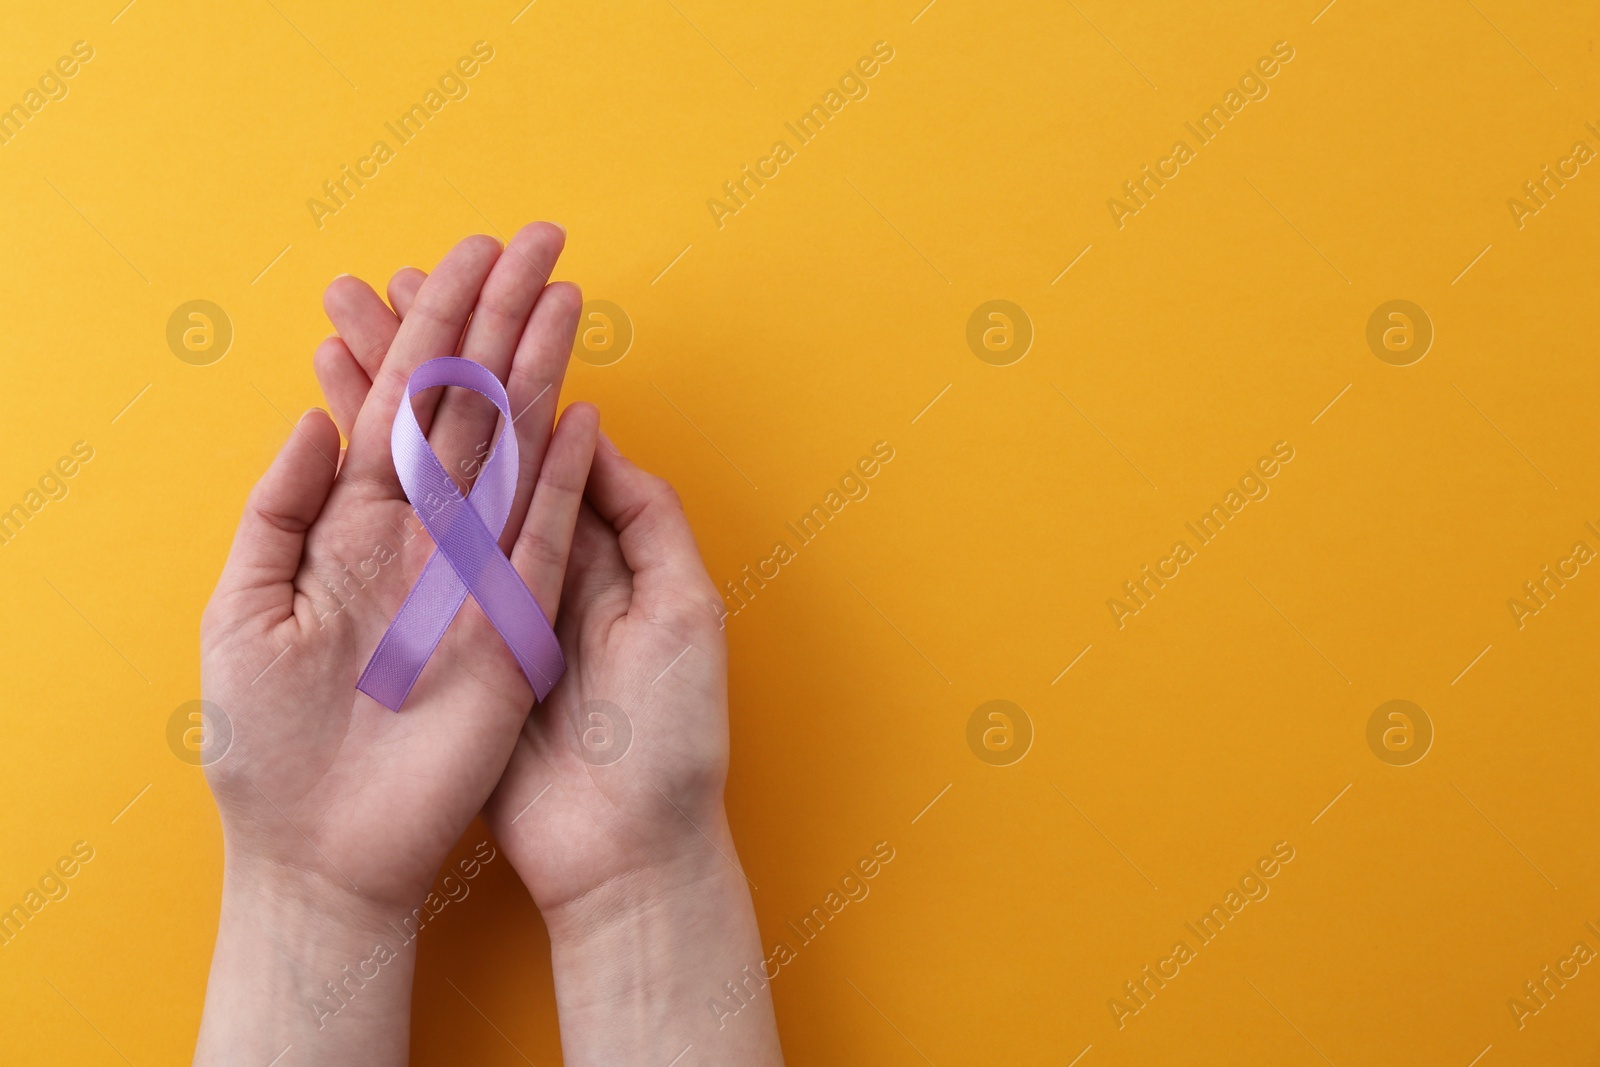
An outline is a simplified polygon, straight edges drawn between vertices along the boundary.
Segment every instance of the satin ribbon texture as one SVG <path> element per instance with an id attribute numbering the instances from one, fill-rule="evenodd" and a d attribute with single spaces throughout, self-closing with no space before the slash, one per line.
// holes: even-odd
<path id="1" fill-rule="evenodd" d="M 555 634 L 532 594 L 499 547 L 497 531 L 504 530 L 515 492 L 518 472 L 518 449 L 508 397 L 499 379 L 482 365 L 456 356 L 426 361 L 413 372 L 393 423 L 391 438 L 392 455 L 401 486 L 437 546 L 373 653 L 356 687 L 392 711 L 398 711 L 470 592 L 507 645 L 540 701 L 544 699 L 563 673 L 566 663 Z M 468 495 L 463 496 L 429 445 L 417 421 L 411 400 L 418 393 L 437 386 L 459 386 L 490 398 L 503 416 L 500 432 Z"/>

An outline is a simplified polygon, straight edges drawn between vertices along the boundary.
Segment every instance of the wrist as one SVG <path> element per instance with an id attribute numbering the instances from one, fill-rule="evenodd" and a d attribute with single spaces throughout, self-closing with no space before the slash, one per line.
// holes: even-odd
<path id="1" fill-rule="evenodd" d="M 667 857 L 614 878 L 578 898 L 543 912 L 550 937 L 564 1056 L 569 1065 L 627 1062 L 669 1062 L 692 1044 L 701 1063 L 781 1063 L 768 984 L 761 974 L 762 950 L 748 882 L 740 867 L 726 820 L 719 809 L 715 823 L 703 822 Z M 742 1009 L 734 1015 L 725 1006 L 730 982 L 740 990 Z"/>
<path id="2" fill-rule="evenodd" d="M 319 874 L 230 855 L 225 863 L 220 919 L 196 1063 L 234 1062 L 244 1049 L 268 1063 L 292 1044 L 300 1064 L 351 1062 L 351 1056 L 369 1063 L 405 1063 L 408 1048 L 410 999 L 416 952 L 382 908 L 344 888 L 335 887 Z"/>
<path id="3" fill-rule="evenodd" d="M 225 918 L 230 906 L 262 905 L 289 918 L 309 922 L 324 918 L 329 926 L 356 928 L 378 924 L 392 912 L 403 913 L 418 902 L 422 894 L 409 892 L 392 900 L 382 900 L 373 894 L 365 893 L 324 860 L 312 868 L 274 854 L 272 850 L 238 845 L 225 837 L 223 852 L 223 908 Z"/>
<path id="4" fill-rule="evenodd" d="M 539 904 L 552 944 L 577 948 L 594 941 L 608 939 L 616 929 L 631 927 L 679 908 L 702 892 L 730 887 L 748 897 L 748 884 L 744 879 L 725 814 L 719 806 L 712 817 L 698 820 L 699 829 L 684 825 L 682 834 L 654 837 L 650 851 L 654 854 L 573 898 L 557 903 Z"/>

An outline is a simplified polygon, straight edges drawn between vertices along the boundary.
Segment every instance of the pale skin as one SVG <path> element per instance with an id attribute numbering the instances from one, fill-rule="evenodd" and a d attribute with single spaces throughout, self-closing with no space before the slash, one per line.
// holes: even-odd
<path id="1" fill-rule="evenodd" d="M 313 361 L 330 409 L 306 414 L 249 498 L 230 556 L 202 621 L 202 693 L 230 718 L 232 747 L 206 770 L 222 819 L 225 863 L 221 918 L 196 1055 L 196 1063 L 395 1064 L 407 1062 L 414 945 L 402 945 L 393 928 L 423 904 L 446 856 L 480 810 L 549 928 L 562 1044 L 566 1064 L 665 1064 L 692 1044 L 692 1063 L 781 1064 L 769 989 L 744 994 L 747 1006 L 720 1021 L 707 1004 L 763 958 L 755 917 L 722 802 L 728 759 L 726 650 L 718 598 L 673 490 L 617 453 L 591 405 L 556 406 L 582 300 L 574 285 L 547 282 L 566 235 L 539 222 L 520 230 L 504 250 L 492 237 L 467 238 L 428 275 L 407 267 L 390 280 L 387 303 L 357 278 L 335 279 L 323 301 L 338 333 L 319 346 Z M 432 549 L 411 514 L 390 459 L 388 432 L 412 369 L 447 353 L 478 361 L 506 383 L 520 451 L 519 486 L 501 545 L 555 627 L 569 665 L 557 688 L 539 706 L 504 642 L 469 598 L 398 714 L 353 689 L 356 678 Z M 433 449 L 467 489 L 498 419 L 489 402 L 462 389 L 422 394 L 414 404 Z M 625 729 L 633 736 L 622 758 L 606 764 L 581 742 L 586 731 Z M 365 982 L 349 981 L 383 940 L 397 951 Z"/>

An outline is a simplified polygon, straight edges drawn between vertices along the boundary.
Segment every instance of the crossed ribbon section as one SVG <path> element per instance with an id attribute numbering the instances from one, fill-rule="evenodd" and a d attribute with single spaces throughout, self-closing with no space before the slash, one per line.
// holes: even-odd
<path id="1" fill-rule="evenodd" d="M 426 361 L 413 372 L 393 423 L 390 449 L 404 493 L 437 546 L 378 644 L 357 683 L 357 688 L 393 711 L 398 711 L 470 592 L 509 648 L 540 701 L 544 699 L 565 670 L 565 660 L 554 632 L 532 594 L 499 547 L 496 533 L 505 527 L 517 485 L 518 449 L 507 393 L 495 374 L 467 358 L 447 357 Z M 502 415 L 501 430 L 469 494 L 464 496 L 428 444 L 410 402 L 417 393 L 439 385 L 468 388 L 492 400 Z"/>

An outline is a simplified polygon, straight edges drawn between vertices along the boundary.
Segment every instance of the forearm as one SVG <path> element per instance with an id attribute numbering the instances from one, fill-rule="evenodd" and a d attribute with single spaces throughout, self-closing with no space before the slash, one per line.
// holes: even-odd
<path id="1" fill-rule="evenodd" d="M 382 914 L 309 876 L 277 871 L 264 873 L 231 863 L 225 871 L 221 916 L 195 1058 L 196 1065 L 273 1063 L 277 1067 L 322 1064 L 405 1064 L 408 1056 L 410 1000 L 416 953 Z"/>
<path id="2" fill-rule="evenodd" d="M 763 956 L 751 897 L 724 818 L 705 828 L 709 840 L 696 834 L 669 868 L 638 871 L 544 916 L 549 927 L 564 1060 L 568 1066 L 673 1063 L 691 1045 L 693 1064 L 773 1065 L 782 1063 L 769 983 L 762 974 Z"/>

